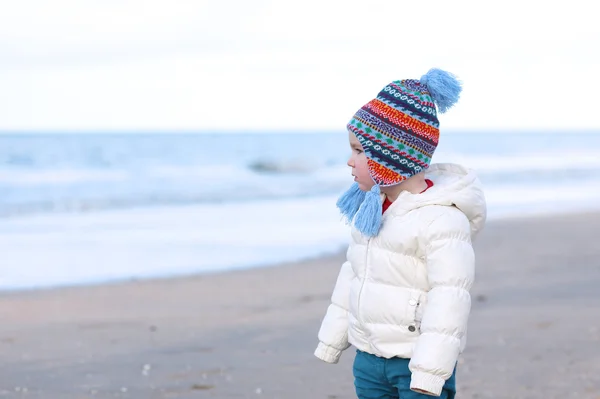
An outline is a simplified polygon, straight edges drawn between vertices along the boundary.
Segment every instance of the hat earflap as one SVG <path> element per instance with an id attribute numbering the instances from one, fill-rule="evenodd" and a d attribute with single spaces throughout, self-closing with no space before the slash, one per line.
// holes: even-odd
<path id="1" fill-rule="evenodd" d="M 377 235 L 381 227 L 382 215 L 382 210 L 381 191 L 379 185 L 375 184 L 370 191 L 366 193 L 365 197 L 354 219 L 354 227 L 367 237 L 373 237 Z"/>
<path id="2" fill-rule="evenodd" d="M 349 224 L 351 223 L 359 209 L 364 199 L 366 194 L 359 187 L 358 183 L 354 182 L 352 185 L 338 200 L 336 204 L 338 208 Z"/>

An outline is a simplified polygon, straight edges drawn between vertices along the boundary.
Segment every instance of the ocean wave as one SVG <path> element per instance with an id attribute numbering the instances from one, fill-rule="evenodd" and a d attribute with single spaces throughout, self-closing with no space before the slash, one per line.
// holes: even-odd
<path id="1" fill-rule="evenodd" d="M 299 161 L 287 161 L 289 162 L 281 161 L 256 161 L 249 164 L 248 167 L 251 170 L 260 173 L 309 173 L 314 171 L 315 167 Z"/>
<path id="2" fill-rule="evenodd" d="M 352 182 L 347 167 L 335 167 L 299 174 L 263 173 L 254 172 L 248 168 L 229 165 L 207 167 L 184 168 L 180 167 L 157 167 L 139 171 L 122 171 L 109 173 L 81 172 L 66 173 L 62 171 L 57 174 L 46 171 L 9 174 L 0 174 L 0 217 L 13 216 L 37 213 L 75 212 L 88 212 L 96 210 L 148 206 L 235 202 L 338 194 Z"/>
<path id="3" fill-rule="evenodd" d="M 42 186 L 71 184 L 85 182 L 118 182 L 127 180 L 130 174 L 126 171 L 94 170 L 76 170 L 60 169 L 50 170 L 12 169 L 10 170 L 0 170 L 0 184 L 17 186 L 34 185 Z"/>
<path id="4" fill-rule="evenodd" d="M 316 197 L 324 195 L 335 195 L 345 190 L 352 182 L 349 168 L 342 164 L 326 167 L 307 168 L 300 172 L 283 164 L 276 164 L 273 171 L 260 172 L 244 166 L 226 165 L 214 165 L 203 167 L 158 166 L 140 170 L 100 171 L 23 171 L 16 173 L 0 172 L 0 216 L 11 216 L 35 213 L 84 212 L 106 209 L 164 205 L 180 205 L 204 203 L 218 203 L 301 197 Z M 594 169 L 583 163 L 567 169 L 538 168 L 526 171 L 520 170 L 483 168 L 477 172 L 484 185 L 490 189 L 498 188 L 516 193 L 523 187 L 554 187 L 569 186 L 573 181 L 578 185 L 597 185 L 599 180 L 600 168 Z"/>
<path id="5" fill-rule="evenodd" d="M 89 212 L 102 209 L 165 205 L 179 205 L 203 203 L 220 203 L 301 197 L 305 198 L 339 194 L 352 183 L 351 171 L 345 164 L 348 152 L 346 139 L 341 135 L 324 135 L 317 146 L 312 136 L 262 135 L 259 140 L 251 134 L 238 135 L 235 140 L 217 134 L 210 136 L 95 136 L 17 137 L 1 138 L 0 144 L 0 215 L 9 216 L 33 213 L 76 212 Z M 441 144 L 433 157 L 434 162 L 448 162 L 459 163 L 474 169 L 488 189 L 499 189 L 511 196 L 528 187 L 567 187 L 573 182 L 582 187 L 598 185 L 600 173 L 600 159 L 597 155 L 600 139 L 573 140 L 566 136 L 512 136 L 511 140 L 502 141 L 499 136 L 481 136 L 465 135 Z"/>
<path id="6" fill-rule="evenodd" d="M 476 170 L 481 173 L 495 173 L 502 174 L 519 172 L 523 174 L 544 171 L 554 171 L 571 170 L 576 171 L 595 170 L 600 170 L 600 158 L 597 151 L 554 151 L 548 152 L 515 154 L 507 155 L 482 154 L 436 153 L 433 158 L 434 162 L 450 162 L 463 164 Z"/>

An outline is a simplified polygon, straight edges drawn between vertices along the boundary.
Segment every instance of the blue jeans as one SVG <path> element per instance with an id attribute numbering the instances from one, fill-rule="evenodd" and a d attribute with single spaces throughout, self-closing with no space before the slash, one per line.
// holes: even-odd
<path id="1" fill-rule="evenodd" d="M 432 396 L 415 392 L 410 390 L 411 374 L 408 366 L 410 359 L 396 358 L 386 359 L 361 351 L 357 351 L 353 367 L 356 393 L 359 399 L 432 399 Z M 453 399 L 456 391 L 455 378 L 456 368 L 452 375 L 446 382 L 440 397 L 442 399 Z"/>

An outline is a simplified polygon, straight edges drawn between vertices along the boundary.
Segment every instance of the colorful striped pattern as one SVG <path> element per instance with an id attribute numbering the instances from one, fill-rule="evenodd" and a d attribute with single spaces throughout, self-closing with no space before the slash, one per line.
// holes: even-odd
<path id="1" fill-rule="evenodd" d="M 428 168 L 439 139 L 439 123 L 435 106 L 427 87 L 417 80 L 407 79 L 392 82 L 382 89 L 377 97 L 358 110 L 346 127 L 355 134 L 361 143 L 366 154 L 371 175 L 374 181 L 382 187 L 398 184 L 410 177 Z"/>

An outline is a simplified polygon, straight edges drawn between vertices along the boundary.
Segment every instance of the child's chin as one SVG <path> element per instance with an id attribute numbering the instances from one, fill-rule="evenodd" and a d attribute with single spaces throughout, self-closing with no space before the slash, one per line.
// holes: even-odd
<path id="1" fill-rule="evenodd" d="M 366 184 L 358 183 L 358 186 L 361 191 L 368 192 L 372 188 L 372 184 L 371 186 L 364 185 Z"/>

